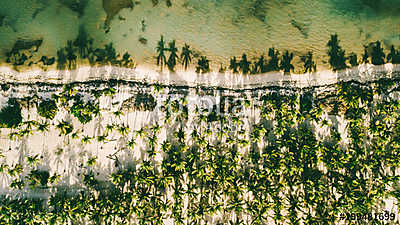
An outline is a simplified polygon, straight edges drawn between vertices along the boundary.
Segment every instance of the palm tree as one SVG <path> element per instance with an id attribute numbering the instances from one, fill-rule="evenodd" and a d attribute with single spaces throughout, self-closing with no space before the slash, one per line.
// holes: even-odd
<path id="1" fill-rule="evenodd" d="M 351 53 L 348 58 L 349 62 L 352 67 L 358 66 L 357 55 L 355 53 Z"/>
<path id="2" fill-rule="evenodd" d="M 316 65 L 314 61 L 313 60 L 313 54 L 310 50 L 307 54 L 307 55 L 301 57 L 301 61 L 304 63 L 304 67 L 305 71 L 303 72 L 307 73 L 309 72 L 311 73 L 316 71 Z"/>
<path id="3" fill-rule="evenodd" d="M 91 143 L 91 139 L 93 139 L 93 138 L 86 135 L 85 134 L 81 140 L 81 143 L 86 144 L 90 144 Z"/>
<path id="4" fill-rule="evenodd" d="M 368 50 L 368 46 L 364 45 L 364 51 L 362 55 L 362 62 L 367 64 L 368 62 L 369 64 L 369 57 Z"/>
<path id="5" fill-rule="evenodd" d="M 170 55 L 167 62 L 168 68 L 169 70 L 173 72 L 176 64 L 176 60 L 178 57 L 177 53 L 178 49 L 175 46 L 175 40 L 174 40 L 169 43 L 169 47 Z"/>
<path id="6" fill-rule="evenodd" d="M 224 67 L 222 63 L 220 64 L 219 73 L 225 73 L 226 69 L 226 67 Z"/>
<path id="7" fill-rule="evenodd" d="M 255 62 L 255 66 L 257 73 L 263 73 L 267 72 L 265 62 L 264 55 L 261 55 L 258 61 L 257 62 L 256 64 Z"/>
<path id="8" fill-rule="evenodd" d="M 233 73 L 238 73 L 237 67 L 238 69 L 238 64 L 236 58 L 236 56 L 235 56 L 229 60 L 231 61 L 230 62 L 229 69 L 231 69 Z"/>
<path id="9" fill-rule="evenodd" d="M 118 132 L 123 136 L 127 136 L 127 135 L 129 131 L 130 130 L 128 126 L 123 125 L 118 127 Z"/>
<path id="10" fill-rule="evenodd" d="M 39 125 L 38 126 L 37 130 L 41 132 L 47 132 L 49 129 L 50 124 L 46 121 L 42 123 L 37 124 Z"/>
<path id="11" fill-rule="evenodd" d="M 160 66 L 162 71 L 163 66 L 167 63 L 166 61 L 166 57 L 164 53 L 165 50 L 167 50 L 164 45 L 165 45 L 165 43 L 163 39 L 163 37 L 161 34 L 161 40 L 159 41 L 157 46 L 156 49 L 158 53 L 157 60 L 157 66 Z"/>
<path id="12" fill-rule="evenodd" d="M 258 70 L 258 65 L 256 61 L 249 67 L 251 67 L 250 70 L 250 74 L 257 74 L 259 69 Z"/>
<path id="13" fill-rule="evenodd" d="M 184 65 L 185 70 L 187 70 L 188 64 L 192 62 L 191 61 L 192 50 L 190 50 L 190 46 L 185 43 L 185 45 L 186 46 L 182 47 L 181 58 L 183 67 Z"/>
<path id="14" fill-rule="evenodd" d="M 393 45 L 392 44 L 390 51 L 390 52 L 387 56 L 387 62 L 389 62 L 393 64 L 399 64 L 400 62 L 400 51 L 395 49 Z"/>
<path id="15" fill-rule="evenodd" d="M 347 68 L 345 61 L 346 63 L 345 51 L 339 46 L 339 42 L 337 34 L 333 34 L 335 35 L 331 35 L 331 39 L 329 40 L 327 44 L 328 50 L 329 62 L 334 72 L 335 71 Z"/>
<path id="16" fill-rule="evenodd" d="M 136 140 L 133 138 L 132 138 L 128 141 L 127 146 L 128 148 L 132 150 L 133 150 L 135 145 L 136 145 Z"/>
<path id="17" fill-rule="evenodd" d="M 64 49 L 59 49 L 57 52 L 57 69 L 60 70 L 64 70 L 65 68 L 66 63 L 67 61 L 64 51 Z"/>
<path id="18" fill-rule="evenodd" d="M 385 53 L 383 51 L 383 47 L 382 49 L 380 41 L 376 41 L 374 45 L 373 46 L 372 50 L 371 57 L 372 64 L 377 65 L 381 65 L 385 63 Z"/>
<path id="19" fill-rule="evenodd" d="M 292 71 L 294 70 L 294 66 L 291 63 L 292 58 L 293 60 L 293 53 L 288 54 L 290 53 L 287 51 L 285 51 L 284 56 L 283 54 L 282 59 L 280 63 L 280 69 L 283 69 L 284 73 L 285 74 L 289 74 L 291 70 Z"/>
<path id="20" fill-rule="evenodd" d="M 57 124 L 57 128 L 60 130 L 60 134 L 67 135 L 73 131 L 73 127 L 72 124 L 63 120 L 64 121 L 62 121 Z"/>
<path id="21" fill-rule="evenodd" d="M 66 53 L 66 58 L 68 61 L 68 69 L 74 69 L 76 66 L 76 58 L 77 58 L 74 52 L 73 44 L 72 41 L 69 40 L 67 43 L 67 47 L 65 48 L 67 55 Z"/>
<path id="22" fill-rule="evenodd" d="M 268 55 L 270 58 L 267 65 L 266 71 L 278 71 L 279 69 L 279 51 L 274 49 L 275 48 L 269 48 Z"/>
<path id="23" fill-rule="evenodd" d="M 127 51 L 122 57 L 122 59 L 120 61 L 120 66 L 122 66 L 126 68 L 135 68 L 136 66 L 136 65 L 131 57 L 131 56 Z"/>
<path id="24" fill-rule="evenodd" d="M 80 25 L 79 30 L 79 32 L 77 38 L 74 40 L 73 45 L 78 48 L 78 51 L 81 58 L 84 59 L 88 57 L 89 51 L 89 41 L 90 43 L 92 39 L 89 39 L 86 31 L 83 25 Z"/>
<path id="25" fill-rule="evenodd" d="M 106 62 L 111 64 L 112 65 L 118 64 L 118 60 L 117 59 L 119 56 L 119 54 L 117 54 L 115 48 L 114 49 L 113 45 L 111 41 L 108 45 L 105 45 L 105 49 L 104 47 L 106 57 L 105 60 Z"/>
<path id="26" fill-rule="evenodd" d="M 243 74 L 247 74 L 249 72 L 250 68 L 250 63 L 247 59 L 247 55 L 245 54 L 243 54 L 242 57 L 241 61 L 239 62 L 239 66 Z"/>
<path id="27" fill-rule="evenodd" d="M 196 68 L 196 73 L 206 73 L 210 72 L 209 61 L 206 56 L 201 56 L 201 57 L 198 61 L 198 66 Z"/>
<path id="28" fill-rule="evenodd" d="M 36 63 L 36 64 L 41 62 L 45 66 L 53 65 L 55 61 L 55 57 L 51 57 L 51 58 L 47 56 L 42 56 L 40 60 L 37 62 Z"/>

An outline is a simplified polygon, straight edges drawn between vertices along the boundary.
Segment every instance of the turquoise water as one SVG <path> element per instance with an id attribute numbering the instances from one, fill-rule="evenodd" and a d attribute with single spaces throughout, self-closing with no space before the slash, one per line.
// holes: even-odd
<path id="1" fill-rule="evenodd" d="M 179 50 L 185 42 L 189 44 L 200 54 L 207 55 L 211 60 L 212 66 L 217 67 L 221 62 L 227 65 L 229 57 L 246 52 L 252 56 L 263 54 L 270 47 L 293 51 L 297 56 L 313 51 L 318 63 L 318 67 L 327 67 L 326 44 L 331 34 L 337 33 L 346 52 L 354 52 L 361 54 L 363 45 L 378 40 L 382 41 L 386 50 L 392 45 L 400 46 L 400 14 L 400 0 L 382 0 L 378 1 L 366 0 L 323 0 L 319 1 L 307 0 L 288 0 L 284 1 L 272 0 L 178 0 L 172 1 L 172 6 L 168 7 L 165 0 L 160 0 L 158 5 L 154 6 L 150 0 L 135 1 L 133 9 L 125 8 L 119 11 L 110 22 L 109 33 L 105 32 L 106 13 L 103 7 L 103 1 L 87 0 L 87 4 L 82 0 L 16 0 L 0 3 L 0 52 L 3 57 L 10 50 L 17 39 L 44 39 L 43 44 L 33 58 L 43 55 L 54 56 L 57 49 L 64 47 L 67 41 L 75 39 L 80 25 L 84 26 L 95 40 L 94 45 L 100 47 L 112 41 L 118 52 L 129 51 L 140 64 L 154 64 L 155 46 L 161 34 L 169 41 L 176 38 Z M 140 37 L 146 39 L 148 44 L 139 43 Z M 116 5 L 126 0 L 113 0 Z M 76 7 L 77 2 L 86 7 Z M 299 57 L 294 58 L 295 62 L 300 63 Z"/>

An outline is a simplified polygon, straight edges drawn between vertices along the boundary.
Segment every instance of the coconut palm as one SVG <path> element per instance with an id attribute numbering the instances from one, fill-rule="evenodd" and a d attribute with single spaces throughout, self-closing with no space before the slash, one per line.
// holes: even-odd
<path id="1" fill-rule="evenodd" d="M 345 61 L 346 63 L 345 51 L 339 46 L 339 42 L 337 34 L 333 34 L 335 35 L 331 35 L 331 39 L 329 40 L 327 44 L 328 50 L 329 62 L 334 72 L 335 71 L 344 69 L 347 67 Z"/>
<path id="2" fill-rule="evenodd" d="M 118 129 L 117 129 L 119 133 L 123 136 L 127 136 L 127 135 L 129 131 L 130 130 L 128 126 L 122 125 L 123 126 L 119 126 Z"/>
<path id="3" fill-rule="evenodd" d="M 362 55 L 362 63 L 366 63 L 365 64 L 369 63 L 369 59 L 368 46 L 364 45 L 364 51 Z"/>
<path id="4" fill-rule="evenodd" d="M 373 46 L 372 48 L 371 59 L 372 64 L 377 65 L 381 65 L 385 63 L 385 53 L 383 51 L 383 47 L 382 49 L 380 41 L 376 41 Z"/>
<path id="5" fill-rule="evenodd" d="M 226 67 L 224 67 L 222 63 L 220 64 L 219 73 L 225 73 L 226 69 Z"/>
<path id="6" fill-rule="evenodd" d="M 79 30 L 79 32 L 77 38 L 74 40 L 73 45 L 78 48 L 78 51 L 81 58 L 84 59 L 88 57 L 89 53 L 89 43 L 93 41 L 93 40 L 89 38 L 85 29 L 83 25 L 80 25 Z"/>
<path id="7" fill-rule="evenodd" d="M 85 134 L 81 140 L 81 143 L 86 144 L 90 144 L 91 143 L 91 139 L 92 139 L 94 138 L 86 135 Z"/>
<path id="8" fill-rule="evenodd" d="M 294 66 L 291 63 L 292 58 L 293 60 L 293 53 L 289 53 L 288 51 L 284 51 L 286 52 L 282 55 L 282 59 L 280 63 L 280 69 L 282 69 L 283 70 L 285 74 L 288 74 L 291 73 L 289 72 L 294 70 Z"/>
<path id="9" fill-rule="evenodd" d="M 198 66 L 196 68 L 196 73 L 206 73 L 210 72 L 209 61 L 206 56 L 201 56 L 201 57 L 198 61 Z"/>
<path id="10" fill-rule="evenodd" d="M 65 68 L 66 62 L 67 64 L 67 59 L 65 53 L 64 54 L 64 49 L 61 49 L 57 50 L 57 69 L 60 70 L 64 70 Z"/>
<path id="11" fill-rule="evenodd" d="M 247 74 L 250 70 L 250 63 L 247 59 L 247 55 L 245 54 L 243 54 L 242 57 L 241 61 L 239 63 L 239 67 L 242 72 L 242 74 Z"/>
<path id="12" fill-rule="evenodd" d="M 301 56 L 301 60 L 304 64 L 304 72 L 306 73 L 310 72 L 311 73 L 316 71 L 316 65 L 314 61 L 313 60 L 313 54 L 310 50 L 305 56 Z"/>
<path id="13" fill-rule="evenodd" d="M 191 60 L 192 50 L 191 51 L 190 46 L 185 43 L 185 45 L 186 46 L 182 47 L 181 58 L 183 67 L 184 65 L 184 67 L 186 71 L 189 64 L 190 64 L 192 59 Z"/>
<path id="14" fill-rule="evenodd" d="M 357 54 L 353 53 L 350 53 L 349 57 L 348 58 L 349 62 L 352 67 L 358 66 Z"/>
<path id="15" fill-rule="evenodd" d="M 135 68 L 136 66 L 136 65 L 132 58 L 131 59 L 131 55 L 127 52 L 122 56 L 122 58 L 120 62 L 120 66 L 122 66 L 126 68 Z"/>
<path id="16" fill-rule="evenodd" d="M 76 60 L 77 56 L 75 55 L 72 41 L 68 40 L 70 41 L 67 41 L 67 47 L 65 48 L 66 52 L 66 58 L 68 62 L 68 69 L 75 69 L 76 67 Z"/>
<path id="17" fill-rule="evenodd" d="M 239 66 L 237 62 L 235 55 L 234 57 L 230 59 L 230 62 L 229 69 L 231 69 L 233 73 L 238 73 L 238 66 Z"/>
<path id="18" fill-rule="evenodd" d="M 159 41 L 158 42 L 156 49 L 158 53 L 157 60 L 157 66 L 160 66 L 162 71 L 164 65 L 167 64 L 166 57 L 164 51 L 168 50 L 165 48 L 165 44 L 162 34 L 161 36 L 161 40 Z"/>
<path id="19" fill-rule="evenodd" d="M 61 134 L 63 135 L 67 135 L 73 131 L 73 127 L 72 124 L 63 120 L 64 121 L 59 122 L 56 127 L 59 129 L 60 133 L 61 136 Z"/>
<path id="20" fill-rule="evenodd" d="M 118 60 L 117 59 L 119 56 L 119 54 L 117 54 L 115 48 L 113 46 L 112 42 L 108 43 L 110 44 L 105 45 L 105 49 L 104 47 L 105 53 L 105 62 L 112 64 L 110 65 L 114 65 L 118 64 Z"/>
<path id="21" fill-rule="evenodd" d="M 39 123 L 37 129 L 37 130 L 41 132 L 47 132 L 49 129 L 50 124 L 46 121 L 42 123 Z"/>
<path id="22" fill-rule="evenodd" d="M 39 62 L 43 63 L 44 66 L 49 66 L 54 64 L 55 62 L 55 57 L 51 57 L 51 58 L 46 56 L 42 56 L 40 60 L 37 62 L 35 63 L 41 63 Z"/>
<path id="23" fill-rule="evenodd" d="M 269 48 L 268 53 L 268 55 L 270 58 L 266 67 L 266 71 L 278 71 L 279 69 L 279 54 L 280 54 L 278 50 L 275 50 L 275 48 Z"/>
<path id="24" fill-rule="evenodd" d="M 128 149 L 129 149 L 133 150 L 135 145 L 136 145 L 136 140 L 133 138 L 132 138 L 128 141 L 127 145 Z"/>
<path id="25" fill-rule="evenodd" d="M 115 116 L 120 119 L 120 117 L 124 115 L 124 113 L 120 110 L 116 110 L 118 111 L 114 111 L 113 114 Z"/>
<path id="26" fill-rule="evenodd" d="M 177 53 L 178 49 L 175 46 L 175 40 L 171 41 L 169 44 L 168 52 L 169 50 L 170 54 L 170 55 L 167 62 L 168 69 L 172 72 L 174 71 L 174 67 L 176 66 L 176 61 L 178 57 Z"/>
<path id="27" fill-rule="evenodd" d="M 395 48 L 392 44 L 390 51 L 390 52 L 387 56 L 387 62 L 389 62 L 393 64 L 399 64 L 400 62 L 400 51 L 395 49 Z"/>
<path id="28" fill-rule="evenodd" d="M 255 63 L 255 67 L 256 73 L 263 73 L 267 72 L 266 68 L 264 55 L 261 55 L 257 62 Z"/>

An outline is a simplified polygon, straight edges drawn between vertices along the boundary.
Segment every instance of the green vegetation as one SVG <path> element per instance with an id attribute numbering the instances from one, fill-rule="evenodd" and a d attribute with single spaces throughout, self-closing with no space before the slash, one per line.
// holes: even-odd
<path id="1" fill-rule="evenodd" d="M 68 40 L 66 47 L 57 50 L 57 57 L 43 56 L 36 62 L 30 60 L 38 49 L 42 44 L 43 40 L 17 40 L 12 49 L 7 54 L 7 63 L 11 63 L 16 70 L 18 66 L 25 65 L 27 61 L 29 67 L 33 64 L 38 64 L 44 71 L 56 62 L 58 70 L 73 69 L 77 67 L 78 55 L 80 60 L 87 60 L 92 66 L 99 65 L 110 65 L 131 68 L 136 68 L 136 64 L 131 57 L 131 55 L 127 52 L 121 56 L 115 49 L 112 43 L 107 44 L 102 48 L 94 48 L 94 39 L 89 36 L 82 24 L 75 40 Z M 364 45 L 364 51 L 359 61 L 356 54 L 352 52 L 346 57 L 346 52 L 342 48 L 337 34 L 333 34 L 327 44 L 328 50 L 329 63 L 333 71 L 343 70 L 349 67 L 357 66 L 361 63 L 371 63 L 374 65 L 381 65 L 385 63 L 400 64 L 400 52 L 392 45 L 388 54 L 386 55 L 381 45 L 381 40 Z M 295 56 L 291 53 L 286 54 L 286 52 L 281 56 L 279 51 L 273 47 L 268 49 L 268 59 L 262 55 L 252 61 L 249 60 L 247 54 L 243 53 L 240 60 L 235 56 L 230 58 L 228 69 L 234 73 L 251 74 L 256 74 L 277 71 L 282 71 L 287 74 L 294 70 L 292 62 Z M 210 71 L 210 67 L 197 51 L 190 49 L 189 45 L 185 43 L 179 56 L 175 40 L 170 41 L 167 48 L 163 34 L 156 47 L 156 64 L 162 70 L 166 65 L 170 71 L 174 72 L 179 59 L 185 71 L 187 70 L 193 58 L 199 58 L 197 61 L 196 72 L 205 71 Z M 316 72 L 316 66 L 312 52 L 308 52 L 304 55 L 298 56 L 303 63 L 305 73 Z M 140 40 L 143 44 L 147 44 L 147 39 L 141 37 Z M 225 67 L 221 66 L 219 71 L 226 71 Z M 167 60 L 166 52 L 170 53 Z M 144 26 L 144 20 L 141 25 Z"/>
<path id="2" fill-rule="evenodd" d="M 381 48 L 381 44 L 379 40 L 372 45 L 372 47 L 371 60 L 372 64 L 377 65 L 383 65 L 385 62 L 385 55 L 383 51 L 383 48 Z"/>
<path id="3" fill-rule="evenodd" d="M 14 128 L 18 126 L 22 121 L 21 110 L 20 104 L 18 103 L 16 99 L 12 98 L 11 97 L 8 101 L 6 106 L 1 109 L 0 114 L 0 128 Z"/>
<path id="4" fill-rule="evenodd" d="M 368 60 L 369 56 L 368 51 L 368 46 L 364 45 L 364 51 L 362 55 L 362 62 L 365 63 L 369 63 L 369 58 Z"/>
<path id="5" fill-rule="evenodd" d="M 67 47 L 65 49 L 66 53 L 67 65 L 69 66 L 67 66 L 69 70 L 77 68 L 76 67 L 76 62 L 77 56 L 75 55 L 75 51 L 73 46 L 73 42 L 70 40 L 68 41 L 67 42 Z"/>
<path id="6" fill-rule="evenodd" d="M 40 186 L 43 187 L 47 186 L 48 181 L 50 176 L 48 171 L 34 170 L 32 170 L 28 175 L 27 180 L 29 181 L 29 185 L 32 187 L 36 187 Z"/>
<path id="7" fill-rule="evenodd" d="M 117 132 L 123 137 L 127 137 L 126 149 L 138 152 L 137 143 L 146 143 L 143 153 L 147 155 L 133 164 L 122 164 L 117 151 L 109 156 L 116 163 L 104 181 L 96 174 L 97 155 L 91 156 L 84 160 L 80 187 L 61 187 L 55 184 L 61 176 L 36 168 L 42 158 L 38 155 L 28 156 L 24 164 L 0 164 L 0 171 L 11 179 L 11 188 L 27 190 L 24 188 L 51 190 L 49 199 L 7 195 L 0 198 L 0 224 L 83 224 L 85 220 L 95 224 L 163 224 L 166 218 L 172 219 L 174 224 L 198 224 L 209 221 L 210 217 L 223 216 L 215 222 L 222 224 L 264 224 L 267 220 L 277 224 L 338 224 L 340 213 L 369 213 L 373 210 L 381 210 L 382 199 L 392 197 L 400 201 L 398 190 L 392 188 L 399 183 L 400 178 L 396 172 L 400 165 L 400 122 L 400 103 L 397 98 L 399 81 L 383 79 L 372 83 L 341 82 L 328 93 L 318 93 L 311 89 L 262 89 L 257 97 L 230 102 L 223 114 L 197 109 L 189 121 L 187 99 L 164 100 L 161 120 L 134 130 L 118 119 L 106 126 L 104 131 L 94 135 L 82 135 L 78 140 L 83 145 L 96 142 L 107 143 Z M 77 87 L 70 85 L 54 98 L 61 107 L 69 107 L 80 101 Z M 237 106 L 254 109 L 260 119 L 246 127 L 246 115 L 240 116 L 233 109 Z M 154 97 L 147 93 L 142 93 L 132 101 L 141 110 L 152 109 L 144 104 Z M 62 135 L 73 135 L 77 129 L 73 129 L 71 122 L 60 121 L 55 125 Z M 94 101 L 101 95 L 113 96 L 118 91 L 110 87 L 87 96 Z M 346 131 L 339 134 L 337 118 L 345 117 Z M 171 134 L 164 140 L 160 140 L 162 130 L 169 128 Z M 236 92 L 220 99 L 224 102 L 234 98 Z M 316 125 L 327 131 L 323 136 L 315 129 Z M 116 119 L 125 112 L 116 110 L 113 115 Z M 21 129 L 32 123 L 25 121 Z M 156 160 L 158 154 L 162 154 L 162 160 Z M 188 122 L 194 129 L 185 128 Z M 77 107 L 86 108 L 81 103 Z M 290 53 L 282 54 L 290 57 Z"/>
<path id="8" fill-rule="evenodd" d="M 392 44 L 390 51 L 390 52 L 387 56 L 387 62 L 389 62 L 393 64 L 400 64 L 400 51 L 395 49 L 395 48 Z"/>
<path id="9" fill-rule="evenodd" d="M 61 49 L 57 50 L 57 69 L 60 70 L 65 70 L 65 66 L 67 62 L 66 55 L 65 57 L 64 49 Z"/>
<path id="10" fill-rule="evenodd" d="M 263 73 L 267 72 L 265 62 L 265 60 L 263 54 L 255 64 L 254 62 L 254 68 L 253 66 L 252 74 Z"/>
<path id="11" fill-rule="evenodd" d="M 339 46 L 339 42 L 337 34 L 333 34 L 335 35 L 331 35 L 331 38 L 327 44 L 328 49 L 329 63 L 334 71 L 343 70 L 343 69 L 347 68 L 346 63 L 345 51 Z"/>
<path id="12" fill-rule="evenodd" d="M 313 54 L 310 50 L 307 54 L 307 55 L 301 57 L 301 60 L 304 64 L 304 72 L 307 73 L 311 73 L 316 71 L 316 65 L 314 61 L 313 60 Z"/>
<path id="13" fill-rule="evenodd" d="M 280 63 L 280 70 L 281 68 L 284 72 L 284 74 L 289 74 L 291 73 L 289 72 L 294 70 L 294 66 L 291 63 L 291 62 L 293 58 L 293 53 L 289 53 L 288 51 L 284 51 L 286 52 L 282 55 L 282 59 Z"/>
<path id="14" fill-rule="evenodd" d="M 169 50 L 170 54 L 170 55 L 167 62 L 168 68 L 170 71 L 174 72 L 174 69 L 176 65 L 178 57 L 177 53 L 178 49 L 175 46 L 175 40 L 171 41 L 169 44 L 168 52 Z"/>
<path id="15" fill-rule="evenodd" d="M 233 73 L 238 73 L 238 69 L 239 65 L 237 62 L 236 57 L 234 57 L 230 59 L 230 64 L 229 69 L 231 69 Z"/>
<path id="16" fill-rule="evenodd" d="M 279 71 L 279 51 L 274 49 L 275 48 L 269 48 L 268 53 L 268 55 L 270 58 L 268 62 L 266 71 L 268 72 L 271 71 Z"/>
<path id="17" fill-rule="evenodd" d="M 100 110 L 98 105 L 91 101 L 85 102 L 82 100 L 81 96 L 77 95 L 75 96 L 74 97 L 74 102 L 71 108 L 70 107 L 71 113 L 71 114 L 75 116 L 82 124 L 85 124 L 91 121 L 93 117 L 93 115 L 97 115 L 98 114 Z"/>
<path id="18" fill-rule="evenodd" d="M 198 65 L 196 67 L 196 73 L 206 73 L 210 72 L 209 60 L 208 60 L 206 56 L 201 56 L 201 57 L 198 61 Z"/>
<path id="19" fill-rule="evenodd" d="M 192 52 L 189 45 L 185 44 L 184 48 L 183 46 L 182 49 L 181 55 L 182 65 L 183 65 L 185 70 L 187 70 L 188 65 L 191 63 L 192 57 L 191 59 Z"/>
<path id="20" fill-rule="evenodd" d="M 58 108 L 56 104 L 55 100 L 49 99 L 45 100 L 43 100 L 38 106 L 38 114 L 43 117 L 51 120 L 54 118 L 58 111 Z"/>
<path id="21" fill-rule="evenodd" d="M 59 128 L 60 134 L 61 135 L 66 135 L 70 134 L 73 130 L 73 125 L 70 123 L 63 120 L 64 121 L 60 121 L 57 125 L 58 130 Z"/>
<path id="22" fill-rule="evenodd" d="M 241 61 L 239 63 L 239 67 L 242 72 L 242 74 L 247 74 L 250 70 L 250 63 L 247 59 L 247 55 L 245 54 L 243 54 L 242 57 Z"/>
<path id="23" fill-rule="evenodd" d="M 164 51 L 168 50 L 165 47 L 165 43 L 162 35 L 161 34 L 161 38 L 157 45 L 156 49 L 158 54 L 157 59 L 157 66 L 161 66 L 160 67 L 162 71 L 164 65 L 167 64 L 166 57 Z"/>
<path id="24" fill-rule="evenodd" d="M 348 58 L 349 62 L 349 64 L 353 67 L 360 65 L 358 64 L 357 55 L 355 53 L 351 53 Z"/>
<path id="25" fill-rule="evenodd" d="M 90 52 L 92 43 L 93 43 L 93 39 L 89 38 L 84 26 L 82 24 L 79 28 L 79 32 L 77 38 L 74 40 L 73 45 L 78 49 L 79 55 L 82 59 L 84 59 L 88 57 Z"/>

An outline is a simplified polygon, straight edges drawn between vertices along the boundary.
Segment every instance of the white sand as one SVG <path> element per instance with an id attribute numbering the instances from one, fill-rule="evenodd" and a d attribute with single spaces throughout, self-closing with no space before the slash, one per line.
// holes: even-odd
<path id="1" fill-rule="evenodd" d="M 200 74 L 190 71 L 187 72 L 179 71 L 175 73 L 155 71 L 144 67 L 139 67 L 132 69 L 111 66 L 95 67 L 81 67 L 78 69 L 70 71 L 59 71 L 55 70 L 45 71 L 39 70 L 24 72 L 18 72 L 7 67 L 0 67 L 0 78 L 2 82 L 35 82 L 58 83 L 67 83 L 77 81 L 119 79 L 129 81 L 145 82 L 151 84 L 180 85 L 194 87 L 199 86 L 228 88 L 233 89 L 240 89 L 273 86 L 302 87 L 306 87 L 328 85 L 343 81 L 354 80 L 364 82 L 390 77 L 393 75 L 397 76 L 400 71 L 400 65 L 387 64 L 379 66 L 368 64 L 363 64 L 357 67 L 337 72 L 328 71 L 319 71 L 314 73 L 285 75 L 277 72 L 254 75 L 249 75 L 233 74 L 229 72 L 222 74 L 217 72 L 213 72 L 206 74 Z"/>

